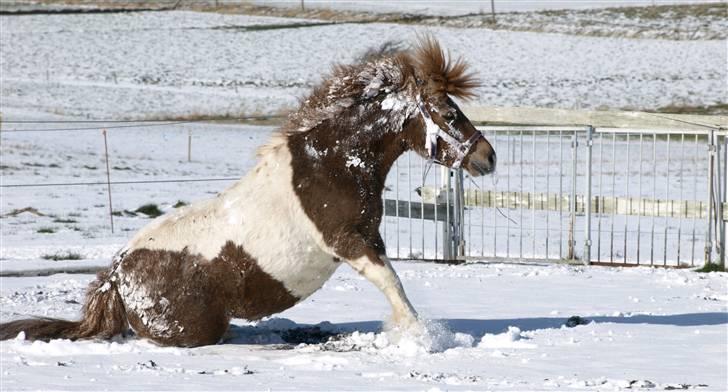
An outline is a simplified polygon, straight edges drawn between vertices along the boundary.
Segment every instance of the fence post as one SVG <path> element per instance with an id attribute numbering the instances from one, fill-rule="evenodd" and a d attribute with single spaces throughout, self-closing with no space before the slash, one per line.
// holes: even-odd
<path id="1" fill-rule="evenodd" d="M 112 235 L 114 232 L 114 226 L 113 213 L 112 200 L 111 189 L 110 174 L 109 157 L 108 150 L 107 135 L 107 131 L 105 128 L 102 132 L 104 138 L 105 156 L 106 169 L 107 179 L 107 188 L 109 203 L 109 212 L 111 229 Z"/>
<path id="2" fill-rule="evenodd" d="M 714 190 L 715 186 L 714 181 L 715 155 L 716 146 L 715 145 L 715 134 L 714 130 L 710 130 L 708 137 L 708 191 L 709 195 L 708 202 L 708 214 L 707 212 L 708 226 L 706 236 L 704 254 L 704 264 L 707 265 L 711 263 L 712 251 L 713 244 L 712 243 L 714 216 L 715 211 L 714 206 L 715 199 L 714 194 Z"/>
<path id="3" fill-rule="evenodd" d="M 583 265 L 589 265 L 591 261 L 591 221 L 592 177 L 592 158 L 593 132 L 594 128 L 592 126 L 588 126 L 586 130 L 586 155 L 586 181 L 584 202 L 585 214 L 585 237 L 583 261 Z"/>
<path id="4" fill-rule="evenodd" d="M 716 249 L 718 256 L 718 264 L 724 267 L 725 263 L 725 222 L 723 219 L 724 212 L 723 205 L 726 199 L 725 189 L 726 185 L 726 172 L 725 168 L 726 152 L 720 139 L 720 135 L 716 133 L 714 143 L 716 147 L 715 156 L 715 171 L 717 175 L 715 177 L 715 187 L 714 191 L 715 203 L 715 216 L 714 214 Z"/>
<path id="5" fill-rule="evenodd" d="M 577 173 L 577 159 L 578 135 L 576 131 L 573 132 L 571 147 L 572 149 L 572 156 L 571 175 L 572 183 L 569 208 L 570 210 L 569 231 L 568 246 L 568 260 L 575 260 L 575 239 L 574 235 L 576 212 L 576 201 L 577 183 L 576 179 Z"/>
<path id="6" fill-rule="evenodd" d="M 720 264 L 725 270 L 726 250 L 728 234 L 726 230 L 726 220 L 724 219 L 725 213 L 725 205 L 728 200 L 728 133 L 723 134 L 723 166 L 722 177 L 723 181 L 722 200 L 721 208 L 723 215 L 719 217 L 719 221 L 722 227 L 721 247 Z"/>
<path id="7" fill-rule="evenodd" d="M 191 162 L 191 150 L 192 136 L 191 129 L 188 129 L 188 145 L 187 152 L 188 162 Z"/>
<path id="8" fill-rule="evenodd" d="M 454 234 L 453 239 L 456 246 L 456 250 L 455 257 L 459 259 L 465 256 L 464 224 L 465 196 L 464 189 L 463 172 L 462 168 L 458 168 L 455 172 L 454 213 L 455 217 L 454 224 Z"/>
<path id="9" fill-rule="evenodd" d="M 441 169 L 442 188 L 438 196 L 438 198 L 443 195 L 445 196 L 446 218 L 442 223 L 443 259 L 446 260 L 453 260 L 453 236 L 452 231 L 454 218 L 451 206 L 452 193 L 451 178 L 451 169 L 443 166 Z M 438 203 L 436 201 L 436 209 Z"/>

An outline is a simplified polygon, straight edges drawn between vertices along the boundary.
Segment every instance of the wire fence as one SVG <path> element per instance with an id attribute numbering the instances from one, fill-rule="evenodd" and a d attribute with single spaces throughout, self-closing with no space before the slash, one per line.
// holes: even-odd
<path id="1" fill-rule="evenodd" d="M 388 180 L 388 189 L 385 193 L 383 235 L 392 257 L 424 260 L 479 259 L 560 260 L 581 258 L 589 261 L 628 264 L 649 260 L 649 265 L 687 262 L 692 265 L 699 261 L 701 248 L 721 246 L 717 253 L 726 252 L 718 234 L 704 231 L 720 229 L 725 239 L 724 224 L 704 226 L 710 214 L 720 217 L 723 213 L 708 211 L 707 206 L 723 206 L 717 200 L 725 202 L 726 137 L 719 133 L 713 141 L 709 131 L 694 133 L 645 131 L 633 129 L 593 129 L 587 138 L 586 127 L 483 127 L 500 157 L 498 177 L 488 192 L 481 178 L 479 183 L 460 173 L 445 171 L 427 176 L 422 162 L 409 154 L 397 161 Z M 215 121 L 205 119 L 184 121 L 148 120 L 28 120 L 4 121 L 3 125 L 20 126 L 24 128 L 2 129 L 0 133 L 102 131 L 109 129 L 138 129 Z M 111 186 L 122 185 L 237 181 L 239 177 L 161 178 L 111 181 L 106 153 L 107 181 L 70 181 L 1 183 L 0 188 L 71 187 L 106 186 L 111 200 Z M 36 124 L 99 124 L 95 126 L 26 128 Z M 220 119 L 215 120 L 271 119 L 270 115 Z M 709 180 L 706 170 L 712 167 L 719 169 Z M 710 186 L 718 191 L 715 196 L 702 191 Z M 188 133 L 188 161 L 193 139 Z M 718 149 L 705 155 L 705 145 Z M 113 210 L 109 201 L 109 215 L 113 227 Z M 717 163 L 708 162 L 709 156 L 716 156 Z M 590 189 L 590 193 L 579 194 L 578 190 Z M 586 145 L 589 156 L 580 152 Z M 575 229 L 582 225 L 587 228 L 583 231 Z"/>
<path id="2" fill-rule="evenodd" d="M 280 120 L 285 116 L 242 116 L 240 117 L 206 117 L 201 119 L 179 120 L 157 120 L 149 119 L 127 120 L 110 119 L 108 120 L 99 119 L 95 120 L 2 120 L 0 124 L 20 124 L 24 125 L 33 124 L 126 124 L 124 125 L 102 125 L 90 127 L 36 128 L 20 128 L 2 129 L 0 125 L 0 132 L 16 133 L 31 132 L 55 132 L 78 131 L 98 131 L 112 129 L 135 128 L 144 128 L 208 122 L 228 122 L 251 121 Z"/>
<path id="3" fill-rule="evenodd" d="M 147 184 L 167 184 L 238 181 L 241 177 L 210 177 L 188 178 L 159 178 L 147 179 L 111 180 L 109 157 L 107 142 L 107 130 L 112 129 L 126 130 L 139 129 L 147 129 L 155 127 L 166 127 L 184 124 L 218 122 L 234 122 L 248 120 L 268 120 L 276 116 L 244 116 L 235 118 L 227 117 L 209 118 L 179 121 L 142 119 L 138 120 L 104 119 L 86 120 L 4 120 L 0 123 L 0 135 L 5 134 L 43 133 L 50 132 L 68 132 L 88 135 L 88 131 L 101 131 L 104 141 L 104 158 L 106 166 L 106 181 L 66 181 L 38 182 L 25 182 L 5 183 L 7 179 L 4 175 L 0 180 L 0 189 L 39 188 L 75 187 L 103 186 L 107 187 L 109 202 L 109 220 L 112 233 L 114 232 L 114 213 L 112 205 L 112 186 Z M 99 124 L 94 126 L 28 128 L 28 125 L 37 125 L 75 124 Z M 191 163 L 192 135 L 190 130 L 187 136 L 187 160 Z M 22 126 L 17 129 L 13 126 Z"/>

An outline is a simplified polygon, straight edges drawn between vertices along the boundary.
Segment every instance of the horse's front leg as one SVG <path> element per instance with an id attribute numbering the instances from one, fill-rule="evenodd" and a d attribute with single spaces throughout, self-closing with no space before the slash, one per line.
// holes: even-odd
<path id="1" fill-rule="evenodd" d="M 406 295 L 400 280 L 383 250 L 383 245 L 378 247 L 368 245 L 363 239 L 359 241 L 356 237 L 347 239 L 348 246 L 338 255 L 343 259 L 353 268 L 378 288 L 385 296 L 393 308 L 393 321 L 396 327 L 409 328 L 417 323 L 417 314 Z M 384 243 L 380 240 L 375 242 Z"/>

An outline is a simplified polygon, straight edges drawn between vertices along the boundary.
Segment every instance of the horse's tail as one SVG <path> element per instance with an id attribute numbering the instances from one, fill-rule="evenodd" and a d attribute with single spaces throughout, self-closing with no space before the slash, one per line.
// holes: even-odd
<path id="1" fill-rule="evenodd" d="M 27 340 L 41 340 L 45 341 L 62 338 L 74 340 L 88 338 L 94 338 L 109 339 L 117 335 L 126 333 L 128 325 L 124 304 L 117 290 L 116 285 L 109 277 L 108 271 L 98 273 L 96 281 L 92 282 L 87 290 L 82 319 L 78 321 L 72 321 L 49 318 L 37 318 L 18 320 L 6 323 L 0 325 L 0 341 L 14 338 L 23 331 Z"/>

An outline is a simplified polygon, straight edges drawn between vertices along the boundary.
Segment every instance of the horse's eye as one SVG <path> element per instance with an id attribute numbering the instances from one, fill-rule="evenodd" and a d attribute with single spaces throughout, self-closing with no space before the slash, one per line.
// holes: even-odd
<path id="1" fill-rule="evenodd" d="M 453 111 L 447 111 L 443 116 L 444 119 L 449 122 L 450 121 L 452 121 L 456 119 L 456 113 Z"/>

